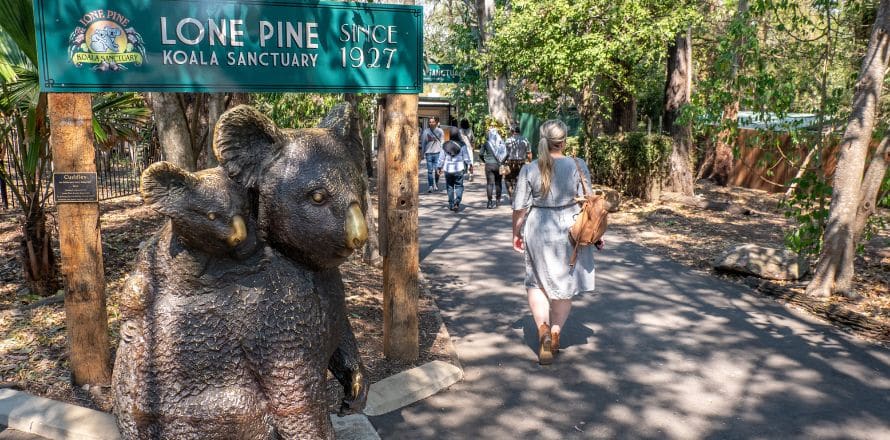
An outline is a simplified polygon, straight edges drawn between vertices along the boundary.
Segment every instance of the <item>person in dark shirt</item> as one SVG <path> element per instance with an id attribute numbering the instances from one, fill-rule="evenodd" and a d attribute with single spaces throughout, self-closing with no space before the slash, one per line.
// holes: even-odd
<path id="1" fill-rule="evenodd" d="M 520 128 L 517 124 L 511 127 L 511 136 L 506 139 L 507 158 L 505 163 L 509 168 L 509 172 L 504 178 L 508 194 L 512 200 L 516 184 L 517 178 L 522 167 L 530 158 L 531 154 L 529 141 L 525 137 L 520 134 Z"/>

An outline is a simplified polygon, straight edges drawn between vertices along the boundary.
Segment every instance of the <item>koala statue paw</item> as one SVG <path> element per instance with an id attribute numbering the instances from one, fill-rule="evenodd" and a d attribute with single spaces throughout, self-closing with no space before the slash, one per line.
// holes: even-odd
<path id="1" fill-rule="evenodd" d="M 340 417 L 351 414 L 361 413 L 364 409 L 366 405 L 369 386 L 367 378 L 361 371 L 354 371 L 350 380 L 352 384 L 349 391 L 349 395 L 343 398 L 338 414 Z"/>

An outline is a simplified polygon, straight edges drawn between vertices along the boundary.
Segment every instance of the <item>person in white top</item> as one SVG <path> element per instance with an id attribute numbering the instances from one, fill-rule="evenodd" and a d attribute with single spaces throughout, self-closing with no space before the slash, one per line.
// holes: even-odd
<path id="1" fill-rule="evenodd" d="M 456 212 L 460 211 L 460 205 L 463 192 L 463 177 L 470 164 L 470 157 L 466 146 L 453 140 L 449 140 L 444 144 L 439 157 L 439 170 L 444 171 L 449 210 Z M 456 139 L 455 134 L 456 129 L 453 126 L 452 139 Z"/>

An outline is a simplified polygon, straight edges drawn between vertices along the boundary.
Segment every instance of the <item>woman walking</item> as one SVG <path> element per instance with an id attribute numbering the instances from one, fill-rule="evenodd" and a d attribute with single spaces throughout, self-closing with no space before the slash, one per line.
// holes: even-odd
<path id="1" fill-rule="evenodd" d="M 559 337 L 571 310 L 571 298 L 580 293 L 594 290 L 594 258 L 592 247 L 580 247 L 575 268 L 568 267 L 573 248 L 567 233 L 580 209 L 575 199 L 581 194 L 580 179 L 586 179 L 589 188 L 590 174 L 585 163 L 563 155 L 567 133 L 567 126 L 559 120 L 548 120 L 541 126 L 537 160 L 523 166 L 518 176 L 513 201 L 513 246 L 516 251 L 525 253 L 526 276 L 525 281 L 529 305 L 538 331 L 539 343 L 539 364 L 552 364 L 553 356 L 559 352 Z"/>

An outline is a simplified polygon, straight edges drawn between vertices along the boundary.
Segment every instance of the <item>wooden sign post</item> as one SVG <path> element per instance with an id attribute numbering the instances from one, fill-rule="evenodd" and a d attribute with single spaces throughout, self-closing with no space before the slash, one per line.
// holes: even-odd
<path id="1" fill-rule="evenodd" d="M 419 356 L 419 332 L 418 309 L 419 286 L 418 193 L 418 170 L 417 95 L 388 95 L 383 106 L 385 173 L 385 182 L 380 187 L 383 191 L 379 196 L 382 201 L 385 197 L 385 206 L 380 212 L 384 221 L 386 250 L 384 257 L 383 279 L 384 289 L 384 355 L 390 359 L 413 360 Z"/>
<path id="2" fill-rule="evenodd" d="M 68 202 L 57 198 L 59 236 L 63 276 L 65 280 L 65 306 L 68 335 L 70 364 L 75 384 L 110 384 L 111 373 L 103 259 L 99 223 L 98 201 L 87 202 L 74 198 Z M 61 176 L 93 176 L 91 182 L 95 183 L 95 151 L 93 146 L 91 98 L 89 94 L 49 93 L 48 98 L 48 113 L 50 121 L 54 173 Z M 74 194 L 86 194 L 81 188 Z"/>

